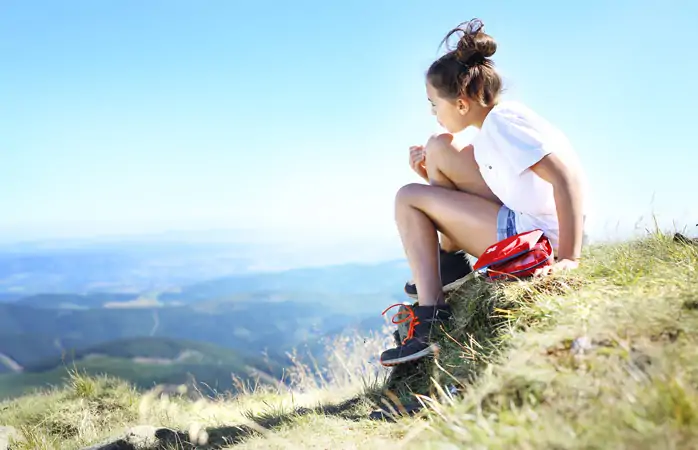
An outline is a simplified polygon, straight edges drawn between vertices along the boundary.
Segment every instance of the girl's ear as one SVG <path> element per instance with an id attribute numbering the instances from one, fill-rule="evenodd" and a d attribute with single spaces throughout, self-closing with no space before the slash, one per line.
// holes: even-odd
<path id="1" fill-rule="evenodd" d="M 469 106 L 468 102 L 461 98 L 458 98 L 456 106 L 460 115 L 466 115 L 469 111 Z"/>

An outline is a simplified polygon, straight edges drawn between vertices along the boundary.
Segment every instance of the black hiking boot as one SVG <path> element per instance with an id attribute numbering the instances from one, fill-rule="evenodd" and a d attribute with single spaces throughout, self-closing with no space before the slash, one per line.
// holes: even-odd
<path id="1" fill-rule="evenodd" d="M 406 314 L 407 317 L 396 323 L 409 322 L 409 326 L 406 338 L 396 348 L 388 349 L 381 354 L 380 361 L 383 366 L 393 366 L 409 362 L 415 361 L 438 352 L 439 347 L 431 338 L 439 324 L 448 320 L 452 317 L 450 306 L 446 305 L 432 306 L 418 306 L 412 307 L 403 304 L 404 312 L 397 314 Z"/>
<path id="2" fill-rule="evenodd" d="M 472 266 L 465 252 L 461 251 L 453 252 L 446 252 L 440 248 L 440 275 L 444 293 L 449 292 L 459 287 L 466 276 L 473 272 Z M 418 295 L 416 285 L 412 282 L 407 282 L 404 288 L 405 293 L 411 298 L 417 299 Z"/>

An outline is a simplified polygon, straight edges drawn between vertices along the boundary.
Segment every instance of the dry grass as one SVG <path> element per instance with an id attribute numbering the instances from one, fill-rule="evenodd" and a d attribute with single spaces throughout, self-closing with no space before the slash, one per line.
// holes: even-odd
<path id="1" fill-rule="evenodd" d="M 698 313 L 695 306 L 698 293 L 698 252 L 696 247 L 675 243 L 668 237 L 658 234 L 640 241 L 589 251 L 585 268 L 573 276 L 523 283 L 505 288 L 494 287 L 507 320 L 494 326 L 498 331 L 484 339 L 495 349 L 472 359 L 464 352 L 448 355 L 455 360 L 459 358 L 482 365 L 482 373 L 474 383 L 465 384 L 462 399 L 426 400 L 430 408 L 427 430 L 415 439 L 414 448 L 443 448 L 449 445 L 471 448 L 612 448 L 617 449 L 696 448 L 698 437 Z M 456 363 L 453 373 L 468 375 Z M 459 336 L 468 335 L 468 323 Z M 461 297 L 460 304 L 470 301 Z"/>
<path id="2" fill-rule="evenodd" d="M 15 426 L 24 438 L 12 448 L 24 450 L 44 450 L 67 447 L 72 448 L 105 436 L 107 431 L 126 426 L 136 420 L 135 407 L 139 399 L 136 391 L 126 383 L 105 377 L 99 378 L 91 378 L 73 370 L 68 384 L 65 388 L 55 389 L 29 396 L 13 401 L 0 404 L 0 423 Z"/>
<path id="3" fill-rule="evenodd" d="M 239 382 L 237 394 L 221 393 L 214 398 L 202 397 L 195 401 L 186 396 L 163 395 L 156 389 L 146 393 L 139 393 L 126 383 L 106 377 L 93 378 L 71 369 L 67 386 L 40 392 L 0 404 L 0 424 L 15 426 L 23 439 L 12 447 L 19 450 L 77 449 L 121 435 L 127 429 L 144 425 L 170 429 L 179 434 L 176 440 L 184 442 L 207 441 L 218 446 L 227 441 L 240 441 L 250 437 L 254 446 L 254 436 L 269 436 L 268 428 L 278 429 L 280 433 L 296 424 L 309 423 L 310 417 L 335 417 L 337 421 L 354 420 L 367 414 L 371 406 L 364 397 L 378 390 L 383 384 L 388 372 L 375 362 L 375 357 L 390 340 L 387 329 L 382 333 L 374 333 L 362 339 L 339 338 L 331 343 L 331 350 L 322 368 L 298 359 L 288 370 L 282 382 L 260 375 L 259 383 L 251 385 Z M 282 443 L 280 448 L 290 448 L 282 437 L 272 438 Z M 184 448 L 181 444 L 173 448 Z"/>
<path id="4" fill-rule="evenodd" d="M 323 369 L 299 362 L 286 376 L 291 385 L 242 386 L 243 394 L 196 401 L 138 394 L 126 385 L 107 379 L 89 379 L 74 373 L 71 387 L 0 404 L 0 423 L 16 426 L 27 441 L 20 448 L 78 448 L 138 424 L 171 427 L 192 443 L 199 438 L 223 447 L 240 449 L 347 448 L 506 448 L 533 449 L 612 448 L 616 449 L 695 448 L 698 443 L 698 249 L 657 233 L 635 242 L 587 249 L 583 268 L 572 274 L 510 284 L 470 283 L 449 299 L 456 318 L 441 334 L 442 352 L 437 360 L 398 370 L 387 381 L 374 360 L 391 339 L 386 335 L 335 342 L 335 353 Z M 394 423 L 366 419 L 381 395 L 404 402 L 419 400 L 427 406 L 418 416 L 399 419 Z"/>

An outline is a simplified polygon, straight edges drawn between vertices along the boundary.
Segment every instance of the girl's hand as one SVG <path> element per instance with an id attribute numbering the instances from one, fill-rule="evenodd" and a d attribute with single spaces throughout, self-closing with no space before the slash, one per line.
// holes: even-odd
<path id="1" fill-rule="evenodd" d="M 428 182 L 428 177 L 425 162 L 425 154 L 423 146 L 410 146 L 410 167 L 422 178 Z"/>
<path id="2" fill-rule="evenodd" d="M 547 266 L 537 270 L 534 274 L 534 276 L 542 276 L 553 272 L 573 270 L 579 267 L 579 262 L 574 260 L 566 259 L 561 259 L 551 266 Z"/>

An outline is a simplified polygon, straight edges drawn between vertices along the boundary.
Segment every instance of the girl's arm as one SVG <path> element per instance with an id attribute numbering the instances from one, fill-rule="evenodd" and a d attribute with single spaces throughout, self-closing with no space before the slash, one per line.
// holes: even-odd
<path id="1" fill-rule="evenodd" d="M 559 225 L 558 261 L 567 260 L 577 262 L 580 257 L 582 245 L 583 235 L 582 195 L 579 183 L 575 174 L 570 172 L 566 166 L 554 153 L 550 153 L 532 166 L 531 170 L 543 179 L 550 183 L 553 187 Z"/>

